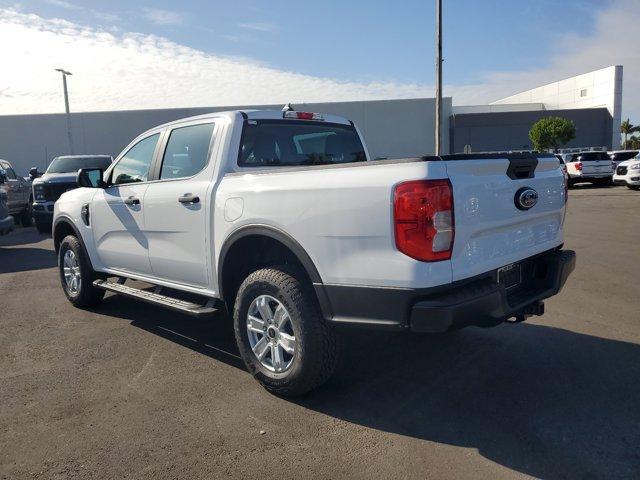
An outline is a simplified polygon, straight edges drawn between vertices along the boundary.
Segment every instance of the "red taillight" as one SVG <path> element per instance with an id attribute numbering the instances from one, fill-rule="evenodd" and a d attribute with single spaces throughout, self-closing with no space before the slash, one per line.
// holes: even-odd
<path id="1" fill-rule="evenodd" d="M 406 182 L 396 185 L 394 192 L 394 221 L 396 245 L 399 251 L 413 258 L 423 261 L 433 261 L 446 260 L 451 258 L 454 236 L 454 220 L 452 187 L 449 180 L 420 180 Z"/>
<path id="2" fill-rule="evenodd" d="M 583 166 L 581 162 L 577 162 L 576 164 L 575 162 L 575 166 L 576 170 L 581 171 Z"/>

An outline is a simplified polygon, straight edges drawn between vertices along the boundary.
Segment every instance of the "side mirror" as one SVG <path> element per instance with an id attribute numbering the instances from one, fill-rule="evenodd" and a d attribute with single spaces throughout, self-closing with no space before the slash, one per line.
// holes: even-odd
<path id="1" fill-rule="evenodd" d="M 76 182 L 78 187 L 99 188 L 104 188 L 103 175 L 103 170 L 96 168 L 88 168 L 84 169 L 80 169 L 77 175 Z"/>
<path id="2" fill-rule="evenodd" d="M 2 184 L 6 183 L 7 179 L 7 177 L 6 170 L 2 169 L 0 169 L 0 184 Z"/>
<path id="3" fill-rule="evenodd" d="M 37 167 L 32 167 L 29 171 L 29 178 L 32 180 L 39 177 L 40 176 L 40 172 L 39 174 Z"/>

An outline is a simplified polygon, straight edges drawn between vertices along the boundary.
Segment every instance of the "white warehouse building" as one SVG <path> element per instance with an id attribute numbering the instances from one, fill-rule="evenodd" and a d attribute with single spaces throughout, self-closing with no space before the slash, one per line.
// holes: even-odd
<path id="1" fill-rule="evenodd" d="M 620 146 L 620 126 L 622 103 L 622 66 L 612 66 L 514 94 L 487 105 L 460 106 L 455 104 L 455 98 L 446 97 L 443 102 L 443 122 L 441 129 L 443 153 L 457 153 L 470 149 L 476 152 L 532 149 L 528 133 L 534 122 L 548 116 L 559 116 L 572 120 L 576 128 L 576 138 L 567 147 L 594 147 L 614 149 Z M 353 120 L 359 127 L 373 157 L 393 158 L 433 154 L 435 142 L 435 100 L 431 98 L 318 103 L 295 105 L 295 109 L 337 114 Z M 215 106 L 191 108 L 92 112 L 71 112 L 71 128 L 76 154 L 109 154 L 115 157 L 137 134 L 157 125 L 184 117 L 228 109 L 279 108 L 283 105 L 253 105 L 231 107 Z M 62 113 L 0 116 L 0 158 L 10 161 L 19 175 L 24 175 L 33 165 L 43 170 L 55 156 L 71 153 L 67 135 L 66 115 Z"/>
<path id="2" fill-rule="evenodd" d="M 492 105 L 531 104 L 543 104 L 545 109 L 550 110 L 579 109 L 605 107 L 612 116 L 614 126 L 619 126 L 621 122 L 622 108 L 622 92 L 623 66 L 611 66 L 602 69 L 586 73 L 521 92 L 493 102 Z M 612 136 L 612 148 L 617 147 L 620 141 L 619 128 L 614 128 Z"/>

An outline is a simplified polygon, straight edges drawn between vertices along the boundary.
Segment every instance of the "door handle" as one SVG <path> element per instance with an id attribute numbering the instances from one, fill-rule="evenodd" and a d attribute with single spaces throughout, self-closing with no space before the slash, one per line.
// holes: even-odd
<path id="1" fill-rule="evenodd" d="M 185 204 L 195 204 L 199 203 L 200 200 L 198 196 L 195 196 L 189 193 L 178 198 L 178 202 Z"/>
<path id="2" fill-rule="evenodd" d="M 124 203 L 127 205 L 138 205 L 140 204 L 140 200 L 138 198 L 131 196 L 124 200 Z"/>

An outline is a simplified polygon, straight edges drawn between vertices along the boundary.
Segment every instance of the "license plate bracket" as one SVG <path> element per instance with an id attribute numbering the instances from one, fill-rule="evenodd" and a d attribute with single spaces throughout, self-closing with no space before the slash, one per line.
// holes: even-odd
<path id="1" fill-rule="evenodd" d="M 499 268 L 497 271 L 497 280 L 498 284 L 504 286 L 507 290 L 518 286 L 522 282 L 521 265 L 520 263 L 515 263 Z"/>

